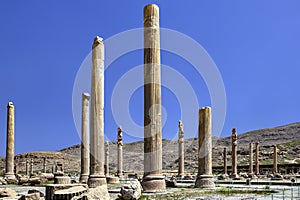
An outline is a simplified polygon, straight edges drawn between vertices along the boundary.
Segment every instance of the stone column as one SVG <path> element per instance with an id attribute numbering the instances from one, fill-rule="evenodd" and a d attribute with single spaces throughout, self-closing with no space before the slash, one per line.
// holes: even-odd
<path id="1" fill-rule="evenodd" d="M 88 181 L 88 185 L 92 188 L 103 185 L 106 185 L 106 180 L 104 172 L 104 164 L 105 160 L 104 153 L 104 46 L 103 39 L 97 36 L 94 40 L 92 51 L 92 70 L 91 93 L 91 101 L 90 137 L 90 175 Z"/>
<path id="2" fill-rule="evenodd" d="M 224 165 L 224 174 L 227 175 L 228 174 L 227 171 L 227 148 L 225 147 L 223 151 L 223 155 Z"/>
<path id="3" fill-rule="evenodd" d="M 195 183 L 195 187 L 207 188 L 211 188 L 215 187 L 214 181 L 212 173 L 212 129 L 211 108 L 209 107 L 204 107 L 199 110 L 199 116 L 198 137 L 198 173 L 197 178 Z"/>
<path id="4" fill-rule="evenodd" d="M 14 128 L 15 121 L 14 110 L 14 106 L 12 102 L 9 102 L 7 106 L 7 134 L 6 153 L 6 166 L 5 177 L 8 179 L 15 179 L 14 168 L 14 136 L 15 126 Z"/>
<path id="5" fill-rule="evenodd" d="M 251 142 L 249 145 L 249 175 L 253 175 L 253 145 Z"/>
<path id="6" fill-rule="evenodd" d="M 46 157 L 44 157 L 43 160 L 43 173 L 46 173 Z"/>
<path id="7" fill-rule="evenodd" d="M 111 176 L 109 174 L 109 143 L 107 140 L 106 144 L 105 159 L 105 169 L 106 177 L 107 177 Z"/>
<path id="8" fill-rule="evenodd" d="M 162 176 L 162 136 L 161 113 L 161 97 L 160 54 L 160 40 L 159 17 L 159 10 L 158 5 L 150 4 L 144 7 L 144 175 L 142 183 L 143 191 L 146 192 L 156 192 L 165 191 L 166 188 L 165 183 L 164 176 Z"/>
<path id="9" fill-rule="evenodd" d="M 273 148 L 274 148 L 273 151 L 274 149 L 273 158 L 273 172 L 274 174 L 278 173 L 277 160 L 277 145 L 274 145 Z"/>
<path id="10" fill-rule="evenodd" d="M 118 160 L 117 161 L 118 165 L 117 174 L 120 178 L 121 177 L 123 176 L 123 150 L 122 133 L 122 127 L 120 127 L 122 126 L 118 127 L 118 139 L 117 146 L 118 144 L 117 158 Z"/>
<path id="11" fill-rule="evenodd" d="M 25 172 L 28 177 L 29 175 L 29 164 L 28 160 L 26 160 L 26 164 L 25 169 L 26 167 L 25 171 L 27 172 Z"/>
<path id="12" fill-rule="evenodd" d="M 89 175 L 89 158 L 90 160 L 89 153 L 89 137 L 88 139 L 89 132 L 88 134 L 89 128 L 89 103 L 90 95 L 87 93 L 83 93 L 82 96 L 82 104 L 81 131 L 81 171 L 80 182 L 85 183 L 87 183 Z"/>
<path id="13" fill-rule="evenodd" d="M 256 162 L 255 171 L 256 175 L 259 174 L 259 144 L 257 141 L 256 146 Z"/>
<path id="14" fill-rule="evenodd" d="M 33 159 L 31 157 L 30 168 L 30 176 L 32 176 L 33 172 Z"/>
<path id="15" fill-rule="evenodd" d="M 178 130 L 179 128 L 178 135 L 178 142 L 179 148 L 178 146 L 179 152 L 178 151 L 179 156 L 178 160 L 179 158 L 178 167 L 178 177 L 183 177 L 184 175 L 184 132 L 183 128 L 184 128 L 183 124 L 181 120 L 179 120 L 178 125 Z"/>
<path id="16" fill-rule="evenodd" d="M 55 160 L 52 166 L 52 172 L 53 174 L 56 173 L 56 163 Z"/>
<path id="17" fill-rule="evenodd" d="M 238 178 L 237 169 L 237 137 L 236 130 L 234 127 L 232 130 L 232 173 L 230 177 L 234 179 L 234 178 Z"/>

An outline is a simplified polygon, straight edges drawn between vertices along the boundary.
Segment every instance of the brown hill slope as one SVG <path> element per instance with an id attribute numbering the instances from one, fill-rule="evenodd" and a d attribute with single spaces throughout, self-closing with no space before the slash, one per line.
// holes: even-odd
<path id="1" fill-rule="evenodd" d="M 242 134 L 238 134 L 238 164 L 248 164 L 249 144 L 250 143 L 260 142 L 260 159 L 262 164 L 272 162 L 273 151 L 272 146 L 274 144 L 281 144 L 278 146 L 279 152 L 279 163 L 293 163 L 300 162 L 300 123 L 294 123 L 288 125 L 252 131 Z M 21 171 L 25 171 L 25 161 L 32 157 L 34 160 L 34 170 L 42 170 L 42 158 L 47 157 L 47 170 L 51 171 L 53 163 L 56 161 L 64 162 L 66 171 L 80 171 L 80 145 L 76 145 L 61 150 L 57 152 L 38 152 L 22 154 L 16 156 L 16 161 Z M 137 141 L 139 142 L 128 143 L 123 145 L 124 170 L 129 171 L 143 171 L 143 141 Z M 177 169 L 178 155 L 178 145 L 177 141 L 163 140 L 163 169 Z M 196 171 L 197 167 L 197 150 L 198 146 L 196 138 L 185 139 L 185 168 L 190 171 Z M 213 138 L 213 165 L 221 165 L 223 162 L 223 148 L 227 146 L 228 152 L 228 163 L 230 163 L 231 143 L 231 137 L 224 138 Z M 117 163 L 117 144 L 114 142 L 110 142 L 110 169 L 112 172 L 116 171 Z M 0 166 L 3 170 L 3 161 Z"/>

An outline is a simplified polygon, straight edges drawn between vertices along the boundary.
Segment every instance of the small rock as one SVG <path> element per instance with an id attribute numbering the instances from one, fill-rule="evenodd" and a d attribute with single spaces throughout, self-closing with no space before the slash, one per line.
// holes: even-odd
<path id="1" fill-rule="evenodd" d="M 30 178 L 28 181 L 28 182 L 31 186 L 38 185 L 41 183 L 41 179 L 38 177 L 32 177 L 34 178 Z"/>
<path id="2" fill-rule="evenodd" d="M 37 193 L 41 194 L 40 195 L 40 197 L 44 197 L 45 195 L 41 192 L 38 190 L 34 189 L 30 189 L 29 191 L 28 189 L 28 194 Z"/>
<path id="3" fill-rule="evenodd" d="M 16 197 L 17 195 L 17 193 L 13 190 L 9 188 L 4 188 L 2 189 L 1 187 L 0 192 L 0 198 L 5 197 Z"/>
<path id="4" fill-rule="evenodd" d="M 0 177 L 0 185 L 7 185 L 7 183 L 3 177 Z"/>
<path id="5" fill-rule="evenodd" d="M 18 184 L 20 185 L 24 185 L 22 184 L 28 183 L 29 179 L 27 176 L 19 176 L 18 179 Z"/>
<path id="6" fill-rule="evenodd" d="M 125 185 L 121 188 L 121 195 L 119 197 L 120 199 L 129 200 L 136 200 L 140 198 L 142 192 L 142 188 L 140 182 L 138 181 L 134 181 L 129 184 Z"/>
<path id="7" fill-rule="evenodd" d="M 224 174 L 220 175 L 216 178 L 219 180 L 223 180 L 227 179 L 227 176 Z"/>
<path id="8" fill-rule="evenodd" d="M 40 193 L 32 193 L 30 194 L 22 195 L 20 199 L 21 200 L 40 200 Z"/>

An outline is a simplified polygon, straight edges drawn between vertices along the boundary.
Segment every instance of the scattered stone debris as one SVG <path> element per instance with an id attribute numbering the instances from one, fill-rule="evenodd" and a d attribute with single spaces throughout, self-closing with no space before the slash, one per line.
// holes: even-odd
<path id="1" fill-rule="evenodd" d="M 73 197 L 71 200 L 93 200 L 98 199 L 105 200 L 109 200 L 110 198 L 107 187 L 106 185 L 102 185 L 104 186 L 99 186 L 95 188 L 89 188 L 87 192 L 78 196 Z"/>
<path id="2" fill-rule="evenodd" d="M 139 199 L 142 193 L 142 187 L 139 181 L 135 180 L 137 181 L 134 181 L 129 184 L 124 185 L 121 189 L 121 191 L 119 197 L 120 199 L 129 200 L 135 200 Z"/>
<path id="3" fill-rule="evenodd" d="M 9 188 L 0 188 L 0 198 L 7 197 L 16 197 L 17 195 L 16 191 L 13 190 Z"/>

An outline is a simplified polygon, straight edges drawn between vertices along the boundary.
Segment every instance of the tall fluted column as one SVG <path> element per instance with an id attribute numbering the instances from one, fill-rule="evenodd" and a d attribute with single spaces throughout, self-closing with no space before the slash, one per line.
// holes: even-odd
<path id="1" fill-rule="evenodd" d="M 105 160 L 104 153 L 104 46 L 103 39 L 97 36 L 94 40 L 92 51 L 92 73 L 91 92 L 91 96 L 90 135 L 90 174 L 88 182 L 89 187 L 95 187 L 103 185 L 106 185 L 106 180 L 104 172 L 104 164 Z"/>
<path id="2" fill-rule="evenodd" d="M 224 174 L 227 175 L 227 148 L 225 147 L 223 151 L 223 155 L 224 167 Z"/>
<path id="3" fill-rule="evenodd" d="M 109 174 L 109 143 L 107 140 L 106 144 L 105 157 L 105 169 L 106 177 L 107 177 L 111 176 Z"/>
<path id="4" fill-rule="evenodd" d="M 211 108 L 209 107 L 204 107 L 199 110 L 199 116 L 198 137 L 198 173 L 197 178 L 195 183 L 195 187 L 207 188 L 211 188 L 215 187 L 214 181 L 212 173 L 212 129 Z"/>
<path id="5" fill-rule="evenodd" d="M 258 174 L 259 174 L 259 144 L 257 141 L 256 146 L 256 160 L 255 173 Z"/>
<path id="6" fill-rule="evenodd" d="M 237 169 L 237 137 L 236 130 L 234 127 L 232 130 L 232 173 L 230 177 L 234 179 L 234 178 L 238 178 Z"/>
<path id="7" fill-rule="evenodd" d="M 144 7 L 144 175 L 142 183 L 144 193 L 145 192 L 158 192 L 166 190 L 164 177 L 162 175 L 162 135 L 161 112 L 161 96 L 160 53 L 160 39 L 159 16 L 159 9 L 157 5 L 151 4 Z"/>
<path id="8" fill-rule="evenodd" d="M 89 158 L 90 160 L 89 153 L 89 136 L 88 138 L 89 132 L 88 134 L 89 128 L 89 105 L 90 95 L 87 93 L 83 93 L 82 96 L 82 105 L 81 132 L 81 171 L 80 182 L 85 183 L 89 182 L 88 181 L 89 175 Z"/>
<path id="9" fill-rule="evenodd" d="M 179 120 L 178 125 L 178 130 L 179 128 L 178 135 L 178 146 L 179 152 L 178 151 L 179 157 L 178 160 L 179 158 L 178 165 L 178 175 L 179 177 L 183 177 L 184 175 L 184 131 L 183 127 L 184 128 L 183 124 L 181 120 Z"/>
<path id="10" fill-rule="evenodd" d="M 251 142 L 249 145 L 249 175 L 253 175 L 253 145 Z"/>
<path id="11" fill-rule="evenodd" d="M 118 127 L 118 143 L 117 141 L 118 148 L 117 155 L 118 159 L 117 161 L 118 165 L 117 174 L 120 178 L 121 177 L 123 176 L 123 150 L 122 133 L 122 127 L 120 127 L 122 126 Z"/>
<path id="12" fill-rule="evenodd" d="M 274 145 L 273 148 L 274 148 L 273 151 L 274 149 L 273 156 L 273 171 L 274 175 L 276 173 L 278 173 L 277 160 L 277 145 Z"/>
<path id="13" fill-rule="evenodd" d="M 9 102 L 7 106 L 7 134 L 6 153 L 6 166 L 5 177 L 8 179 L 15 179 L 14 168 L 14 144 L 15 120 L 14 106 L 12 102 Z"/>

